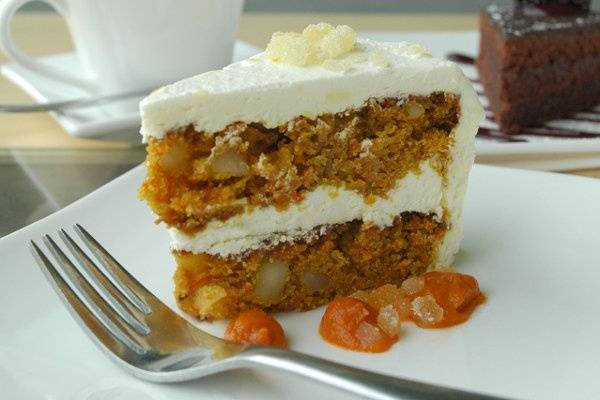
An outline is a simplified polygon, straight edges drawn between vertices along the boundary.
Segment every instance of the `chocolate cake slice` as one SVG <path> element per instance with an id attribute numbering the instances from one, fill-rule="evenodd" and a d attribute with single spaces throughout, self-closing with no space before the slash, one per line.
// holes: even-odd
<path id="1" fill-rule="evenodd" d="M 522 127 L 539 125 L 545 121 L 588 109 L 600 103 L 600 12 L 590 11 L 588 1 L 543 1 L 539 0 L 526 3 L 520 2 L 512 6 L 490 6 L 481 13 L 481 36 L 479 57 L 477 63 L 479 74 L 495 118 L 502 130 L 508 133 L 519 133 Z"/>

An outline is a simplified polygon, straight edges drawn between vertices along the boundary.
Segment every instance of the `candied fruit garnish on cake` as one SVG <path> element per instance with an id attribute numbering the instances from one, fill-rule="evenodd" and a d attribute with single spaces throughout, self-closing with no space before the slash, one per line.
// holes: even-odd
<path id="1" fill-rule="evenodd" d="M 477 280 L 472 276 L 454 272 L 431 271 L 412 279 L 422 280 L 422 288 L 406 296 L 411 300 L 411 311 L 409 318 L 420 327 L 433 328 L 441 328 L 459 324 L 467 320 L 475 308 L 484 301 L 485 297 L 481 292 Z"/>
<path id="2" fill-rule="evenodd" d="M 401 321 L 411 320 L 417 325 L 424 328 L 441 328 L 459 324 L 467 320 L 477 305 L 481 304 L 485 298 L 481 292 L 477 281 L 473 276 L 457 273 L 449 269 L 440 269 L 440 271 L 434 271 L 411 277 L 405 280 L 400 287 L 393 285 L 385 285 L 370 291 L 357 291 L 351 296 L 369 304 L 381 313 L 385 309 L 393 308 Z"/>
<path id="3" fill-rule="evenodd" d="M 412 318 L 418 326 L 427 327 L 435 327 L 444 320 L 445 314 L 444 309 L 439 305 L 434 296 L 427 294 L 429 295 L 419 296 L 414 298 L 411 303 Z"/>
<path id="4" fill-rule="evenodd" d="M 290 32 L 278 32 L 274 33 L 266 48 L 266 52 L 270 59 L 275 62 L 280 62 L 292 65 L 303 66 L 314 64 L 321 64 L 326 60 L 336 58 L 350 52 L 354 49 L 357 37 L 356 32 L 351 28 L 345 25 L 339 25 L 335 27 L 326 23 L 320 23 L 307 26 L 302 33 Z"/>
<path id="5" fill-rule="evenodd" d="M 351 350 L 376 353 L 386 351 L 397 340 L 399 321 L 394 325 L 392 310 L 385 310 L 391 314 L 383 315 L 380 319 L 376 310 L 368 304 L 358 299 L 350 297 L 342 297 L 334 300 L 329 304 L 321 320 L 319 330 L 320 334 L 326 341 L 343 348 Z M 378 320 L 382 322 L 385 328 L 379 325 Z"/>
<path id="6" fill-rule="evenodd" d="M 287 347 L 287 341 L 282 327 L 275 319 L 259 309 L 254 309 L 242 313 L 228 324 L 224 337 L 228 340 L 243 344 L 249 344 L 266 345 L 278 347 Z"/>
<path id="7" fill-rule="evenodd" d="M 398 337 L 401 332 L 401 321 L 400 316 L 398 312 L 395 307 L 390 304 L 383 307 L 378 310 L 377 321 L 378 326 L 391 337 Z"/>

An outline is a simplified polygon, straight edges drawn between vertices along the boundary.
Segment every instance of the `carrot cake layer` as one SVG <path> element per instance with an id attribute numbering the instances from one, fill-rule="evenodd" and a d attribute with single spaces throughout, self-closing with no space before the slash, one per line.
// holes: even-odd
<path id="1" fill-rule="evenodd" d="M 417 213 L 403 213 L 395 219 L 390 227 L 382 229 L 357 221 L 317 228 L 303 239 L 293 243 L 285 243 L 246 253 L 243 257 L 226 259 L 206 254 L 195 254 L 183 251 L 176 251 L 177 269 L 175 276 L 175 292 L 178 303 L 183 310 L 200 318 L 218 319 L 235 317 L 239 312 L 258 307 L 272 311 L 307 310 L 324 304 L 337 295 L 348 295 L 358 290 L 374 288 L 387 283 L 399 284 L 409 276 L 425 272 L 436 259 L 438 247 L 446 232 L 446 224 L 435 216 Z"/>
<path id="2" fill-rule="evenodd" d="M 210 135 L 195 131 L 192 126 L 168 132 L 165 137 L 158 139 L 150 138 L 148 145 L 148 177 L 140 192 L 163 222 L 189 234 L 201 231 L 213 218 L 222 221 L 257 206 L 274 206 L 284 211 L 290 204 L 300 202 L 308 192 L 320 186 L 338 187 L 359 192 L 366 200 L 381 197 L 394 187 L 396 181 L 410 171 L 419 172 L 419 164 L 435 156 L 436 164 L 442 174 L 452 142 L 451 134 L 458 120 L 459 108 L 457 95 L 436 92 L 427 96 L 411 96 L 399 98 L 370 99 L 361 108 L 333 114 L 322 115 L 315 119 L 299 117 L 278 128 L 268 129 L 257 123 L 234 122 L 220 132 Z"/>
<path id="3" fill-rule="evenodd" d="M 462 229 L 462 203 L 474 151 L 474 137 L 484 113 L 468 80 L 454 63 L 433 58 L 422 46 L 405 43 L 383 43 L 359 39 L 350 27 L 321 24 L 308 26 L 302 33 L 275 33 L 265 52 L 217 71 L 208 72 L 159 89 L 141 102 L 142 134 L 148 146 L 148 176 L 139 193 L 170 231 L 171 246 L 178 265 L 176 283 L 178 301 L 185 310 L 202 318 L 224 318 L 256 305 L 273 310 L 310 309 L 347 290 L 362 289 L 404 279 L 408 275 L 450 263 L 459 246 Z M 326 272 L 336 280 L 323 289 L 309 294 L 301 284 L 305 271 Z M 264 302 L 262 281 L 280 284 L 281 292 Z"/>

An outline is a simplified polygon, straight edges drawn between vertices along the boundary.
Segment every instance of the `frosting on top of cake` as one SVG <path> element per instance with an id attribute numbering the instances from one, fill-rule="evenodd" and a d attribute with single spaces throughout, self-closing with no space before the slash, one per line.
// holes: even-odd
<path id="1" fill-rule="evenodd" d="M 335 56 L 323 58 L 319 64 L 293 65 L 287 62 L 273 60 L 273 48 L 268 52 L 264 52 L 216 71 L 207 72 L 158 89 L 141 102 L 142 127 L 141 133 L 146 141 L 148 137 L 161 137 L 171 130 L 192 125 L 196 131 L 210 134 L 221 130 L 233 122 L 260 123 L 269 128 L 274 128 L 300 116 L 311 118 L 328 113 L 334 113 L 361 106 L 368 98 L 399 97 L 407 94 L 425 95 L 435 91 L 443 91 L 459 94 L 464 97 L 461 108 L 466 111 L 463 105 L 480 110 L 480 106 L 471 86 L 458 66 L 452 62 L 433 58 L 426 49 L 418 45 L 407 43 L 389 43 L 357 39 L 353 46 Z"/>

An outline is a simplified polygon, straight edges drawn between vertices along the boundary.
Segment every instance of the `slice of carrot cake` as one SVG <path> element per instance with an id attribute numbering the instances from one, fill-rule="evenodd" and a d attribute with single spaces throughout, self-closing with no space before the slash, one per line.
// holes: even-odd
<path id="1" fill-rule="evenodd" d="M 450 263 L 460 244 L 462 203 L 473 158 L 474 139 L 483 111 L 471 86 L 455 63 L 432 58 L 422 46 L 405 43 L 383 43 L 359 39 L 350 27 L 321 24 L 308 26 L 302 33 L 274 33 L 265 52 L 217 71 L 208 72 L 161 88 L 141 102 L 142 134 L 147 145 L 147 177 L 139 192 L 171 233 L 173 253 L 176 259 L 175 294 L 182 309 L 202 319 L 229 318 L 246 309 L 258 307 L 273 311 L 312 309 L 327 302 L 335 296 L 402 281 L 409 276 Z"/>

